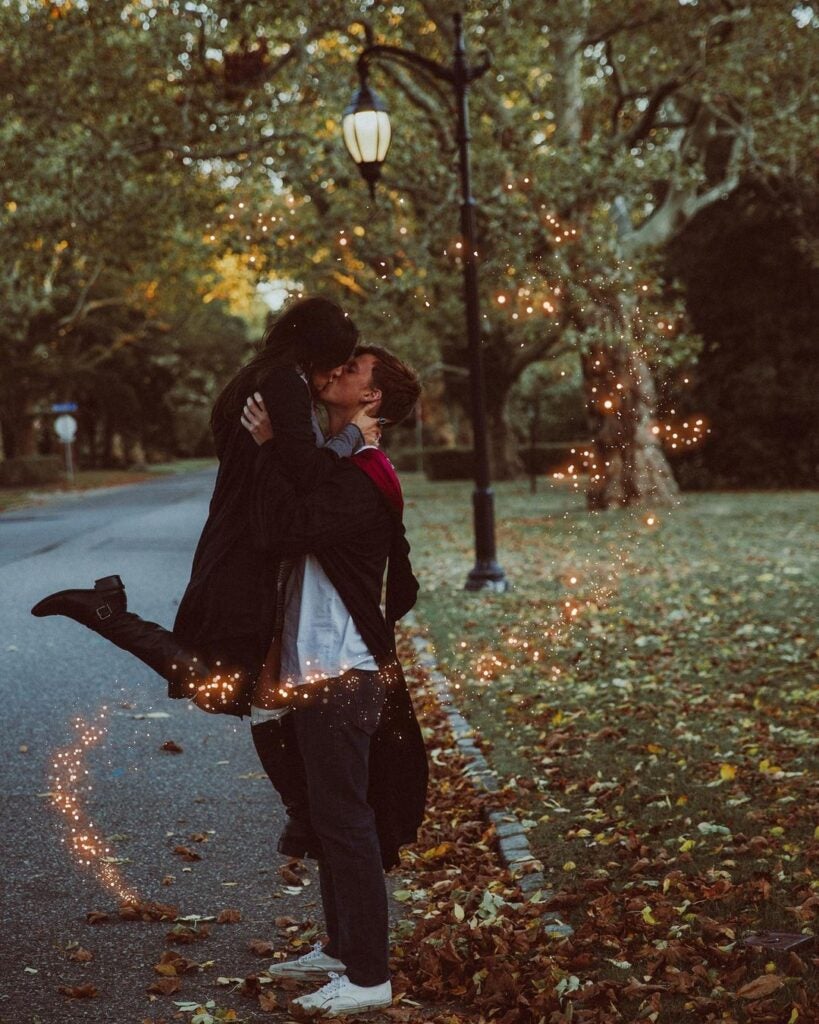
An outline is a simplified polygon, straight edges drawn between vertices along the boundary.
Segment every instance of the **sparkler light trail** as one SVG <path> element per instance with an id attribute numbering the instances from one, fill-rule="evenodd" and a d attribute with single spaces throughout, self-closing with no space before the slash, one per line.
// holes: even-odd
<path id="1" fill-rule="evenodd" d="M 50 781 L 51 803 L 66 818 L 68 833 L 62 839 L 74 859 L 84 867 L 91 867 L 102 884 L 118 895 L 123 903 L 139 903 L 139 897 L 120 877 L 110 850 L 102 838 L 84 806 L 84 797 L 92 788 L 88 781 L 89 773 L 85 760 L 88 750 L 100 743 L 106 734 L 104 724 L 107 708 L 104 707 L 89 725 L 77 717 L 73 724 L 77 739 L 75 745 L 55 751 Z"/>

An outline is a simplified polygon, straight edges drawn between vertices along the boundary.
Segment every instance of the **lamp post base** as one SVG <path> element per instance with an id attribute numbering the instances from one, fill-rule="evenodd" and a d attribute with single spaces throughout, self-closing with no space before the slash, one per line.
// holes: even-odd
<path id="1" fill-rule="evenodd" d="M 468 575 L 464 589 L 468 591 L 489 591 L 499 593 L 507 592 L 510 586 L 503 570 L 494 560 L 478 562 Z"/>

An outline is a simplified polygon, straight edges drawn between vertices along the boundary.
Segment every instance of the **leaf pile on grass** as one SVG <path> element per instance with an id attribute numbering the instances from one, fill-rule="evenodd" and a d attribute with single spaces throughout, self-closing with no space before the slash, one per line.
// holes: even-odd
<path id="1" fill-rule="evenodd" d="M 819 683 L 812 621 L 815 553 L 807 544 L 819 504 L 817 495 L 696 495 L 649 527 L 641 514 L 589 515 L 574 496 L 553 491 L 532 497 L 510 486 L 497 502 L 507 508 L 498 537 L 502 561 L 515 586 L 509 595 L 463 594 L 461 572 L 452 571 L 452 537 L 461 537 L 464 493 L 437 491 L 433 503 L 420 484 L 413 513 L 424 529 L 409 530 L 422 583 L 420 609 L 462 711 L 479 732 L 517 810 L 529 823 L 533 851 L 543 862 L 553 896 L 547 904 L 576 929 L 571 939 L 521 956 L 503 940 L 503 959 L 516 985 L 515 1010 L 498 1011 L 500 1020 L 590 1021 L 805 1022 L 819 1019 L 816 945 L 789 954 L 761 956 L 742 944 L 747 934 L 767 930 L 813 935 L 819 908 L 819 836 L 817 766 Z M 459 850 L 466 921 L 448 925 L 453 949 L 468 960 L 445 979 L 480 1003 L 481 956 L 473 956 L 478 938 L 463 933 L 484 898 L 484 877 L 471 884 L 471 862 Z M 528 933 L 516 908 L 502 907 L 499 916 Z"/>

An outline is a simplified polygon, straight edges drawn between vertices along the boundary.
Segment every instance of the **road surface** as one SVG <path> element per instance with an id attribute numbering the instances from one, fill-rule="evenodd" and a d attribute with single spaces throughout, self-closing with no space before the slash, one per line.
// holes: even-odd
<path id="1" fill-rule="evenodd" d="M 126 584 L 130 609 L 169 626 L 188 577 L 192 553 L 206 514 L 214 473 L 208 471 L 85 495 L 72 496 L 0 516 L 0 690 L 8 724 L 0 736 L 3 773 L 2 888 L 0 934 L 0 1023 L 47 1024 L 54 1021 L 140 1022 L 170 1019 L 177 1008 L 172 1001 L 215 999 L 218 1006 L 235 1006 L 244 1020 L 271 1020 L 253 1001 L 215 985 L 217 976 L 243 977 L 269 964 L 246 949 L 249 939 L 267 939 L 286 950 L 289 937 L 272 924 L 276 917 L 290 916 L 300 924 L 321 921 L 316 877 L 297 894 L 287 892 L 280 870 L 288 862 L 274 851 L 281 820 L 280 805 L 254 754 L 247 720 L 207 715 L 184 703 L 164 698 L 164 682 L 137 660 L 68 619 L 31 617 L 29 607 L 46 594 L 65 587 L 90 586 L 97 577 L 119 572 Z M 175 904 L 181 915 L 218 915 L 224 908 L 241 910 L 241 923 L 212 925 L 209 938 L 185 947 L 167 943 L 168 923 L 131 923 L 116 918 L 117 896 L 102 885 L 93 870 L 74 863 L 62 839 L 67 826 L 50 799 L 55 752 L 76 742 L 75 719 L 93 723 L 103 707 L 108 707 L 103 741 L 84 756 L 92 789 L 83 799 L 90 819 L 107 842 L 123 882 L 143 899 Z M 145 989 L 159 978 L 152 966 L 172 947 L 196 962 L 214 961 L 212 967 L 183 976 L 181 992 L 151 1000 Z M 89 984 L 98 990 L 96 998 L 79 1001 L 58 993 L 58 988 Z M 90 926 L 85 915 L 98 909 L 113 914 L 110 922 Z M 195 850 L 202 860 L 186 861 L 172 851 L 179 845 Z M 94 954 L 90 963 L 70 959 L 74 944 Z M 183 748 L 178 755 L 160 749 L 169 740 Z"/>

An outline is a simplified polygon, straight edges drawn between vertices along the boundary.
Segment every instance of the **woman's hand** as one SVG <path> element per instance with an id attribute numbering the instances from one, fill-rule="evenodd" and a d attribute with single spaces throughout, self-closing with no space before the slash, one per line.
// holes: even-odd
<path id="1" fill-rule="evenodd" d="M 357 426 L 361 432 L 366 445 L 378 445 L 380 440 L 382 427 L 380 420 L 372 415 L 371 411 L 375 403 L 358 410 L 350 422 Z"/>
<path id="2" fill-rule="evenodd" d="M 257 391 L 253 396 L 248 397 L 241 418 L 241 423 L 251 434 L 256 443 L 260 445 L 273 437 L 272 427 L 261 396 Z"/>

